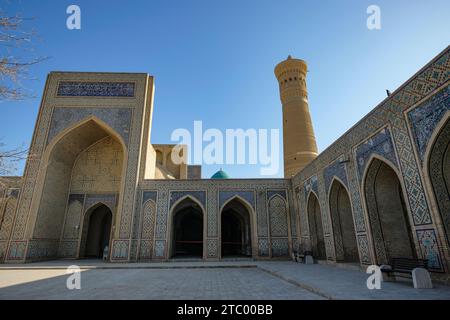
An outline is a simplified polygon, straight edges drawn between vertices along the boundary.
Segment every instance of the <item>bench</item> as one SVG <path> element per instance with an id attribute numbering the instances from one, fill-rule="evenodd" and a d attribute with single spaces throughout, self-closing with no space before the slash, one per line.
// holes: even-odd
<path id="1" fill-rule="evenodd" d="M 388 276 L 387 278 L 383 277 L 383 281 L 391 281 L 392 278 L 389 278 L 393 275 L 398 276 L 407 275 L 413 279 L 414 287 L 417 288 L 427 288 L 432 287 L 431 279 L 427 270 L 428 268 L 428 260 L 424 259 L 402 258 L 392 258 L 390 261 L 390 265 L 383 265 L 380 267 L 380 271 Z"/>
<path id="2" fill-rule="evenodd" d="M 310 251 L 305 251 L 302 253 L 301 253 L 298 251 L 294 251 L 293 254 L 293 258 L 295 262 L 303 262 L 306 256 L 308 256 L 308 255 L 312 256 L 312 252 Z"/>
<path id="3" fill-rule="evenodd" d="M 389 266 L 383 266 L 380 271 L 390 274 L 396 273 L 403 274 L 412 274 L 413 269 L 418 268 L 428 269 L 428 260 L 423 259 L 401 258 L 392 258 Z"/>

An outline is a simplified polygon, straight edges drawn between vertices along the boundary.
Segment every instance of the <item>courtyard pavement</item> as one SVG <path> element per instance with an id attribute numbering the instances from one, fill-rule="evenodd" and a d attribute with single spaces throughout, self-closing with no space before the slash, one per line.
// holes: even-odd
<path id="1" fill-rule="evenodd" d="M 54 261 L 15 265 L 0 265 L 0 299 L 156 299 L 235 299 L 239 300 L 252 299 L 258 300 L 271 299 L 279 300 L 296 299 L 308 300 L 315 299 L 443 299 L 450 300 L 450 286 L 435 284 L 435 289 L 413 289 L 411 280 L 383 283 L 381 290 L 370 290 L 365 286 L 368 275 L 361 271 L 341 268 L 335 266 L 319 264 L 310 265 L 300 264 L 289 261 L 258 261 L 246 260 L 210 262 L 196 261 L 185 261 L 154 263 L 104 263 L 100 261 L 84 260 L 68 261 Z M 81 267 L 81 290 L 69 290 L 65 287 L 68 276 L 65 269 L 73 263 Z"/>

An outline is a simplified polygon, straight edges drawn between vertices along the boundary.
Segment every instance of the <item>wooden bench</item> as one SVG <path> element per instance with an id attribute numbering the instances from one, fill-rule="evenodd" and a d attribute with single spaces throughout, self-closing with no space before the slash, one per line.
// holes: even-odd
<path id="1" fill-rule="evenodd" d="M 396 274 L 405 274 L 412 275 L 412 271 L 416 268 L 428 269 L 428 260 L 424 259 L 401 258 L 392 258 L 389 266 L 383 266 L 380 270 L 385 273 L 389 275 Z"/>

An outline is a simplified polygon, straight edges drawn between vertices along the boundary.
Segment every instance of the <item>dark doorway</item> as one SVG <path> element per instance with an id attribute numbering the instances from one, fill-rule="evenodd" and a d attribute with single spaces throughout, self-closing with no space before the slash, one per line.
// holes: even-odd
<path id="1" fill-rule="evenodd" d="M 106 246 L 109 246 L 110 234 L 111 229 L 112 215 L 111 211 L 108 207 L 104 205 L 100 205 L 92 211 L 88 219 L 88 230 L 87 234 L 85 252 L 84 257 L 103 258 L 103 252 Z"/>
<path id="2" fill-rule="evenodd" d="M 187 197 L 186 199 L 179 203 L 174 210 L 173 231 L 173 239 L 172 256 L 179 257 L 203 257 L 203 212 L 199 205 Z"/>
<path id="3" fill-rule="evenodd" d="M 358 262 L 359 260 L 358 251 L 355 232 L 355 228 L 353 220 L 351 204 L 347 190 L 341 183 L 336 180 L 334 180 L 331 186 L 329 203 L 332 220 L 336 251 L 336 260 L 343 262 Z"/>
<path id="4" fill-rule="evenodd" d="M 227 256 L 252 256 L 251 244 L 250 215 L 247 208 L 239 200 L 235 199 L 227 204 L 222 211 L 221 218 L 221 249 L 222 257 Z"/>
<path id="5" fill-rule="evenodd" d="M 371 163 L 367 171 L 365 182 L 365 194 L 371 228 L 373 237 L 376 244 L 375 248 L 378 264 L 385 264 L 389 263 L 390 259 L 395 257 L 414 258 L 416 257 L 406 205 L 403 196 L 402 186 L 395 171 L 386 163 L 375 158 Z"/>
<path id="6" fill-rule="evenodd" d="M 309 197 L 308 204 L 308 215 L 311 243 L 313 257 L 319 260 L 326 260 L 326 252 L 324 236 L 321 211 L 319 202 L 315 194 L 311 192 Z"/>

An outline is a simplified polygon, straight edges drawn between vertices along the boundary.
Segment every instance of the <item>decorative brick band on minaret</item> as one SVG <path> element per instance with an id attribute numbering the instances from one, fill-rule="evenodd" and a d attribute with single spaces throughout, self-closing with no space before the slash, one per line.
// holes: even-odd
<path id="1" fill-rule="evenodd" d="M 280 95 L 283 111 L 283 135 L 284 157 L 284 177 L 289 178 L 301 171 L 304 167 L 318 155 L 317 147 L 308 104 L 306 81 L 307 65 L 305 61 L 298 59 L 293 59 L 290 55 L 287 60 L 283 61 L 276 66 L 274 71 L 279 83 Z"/>

